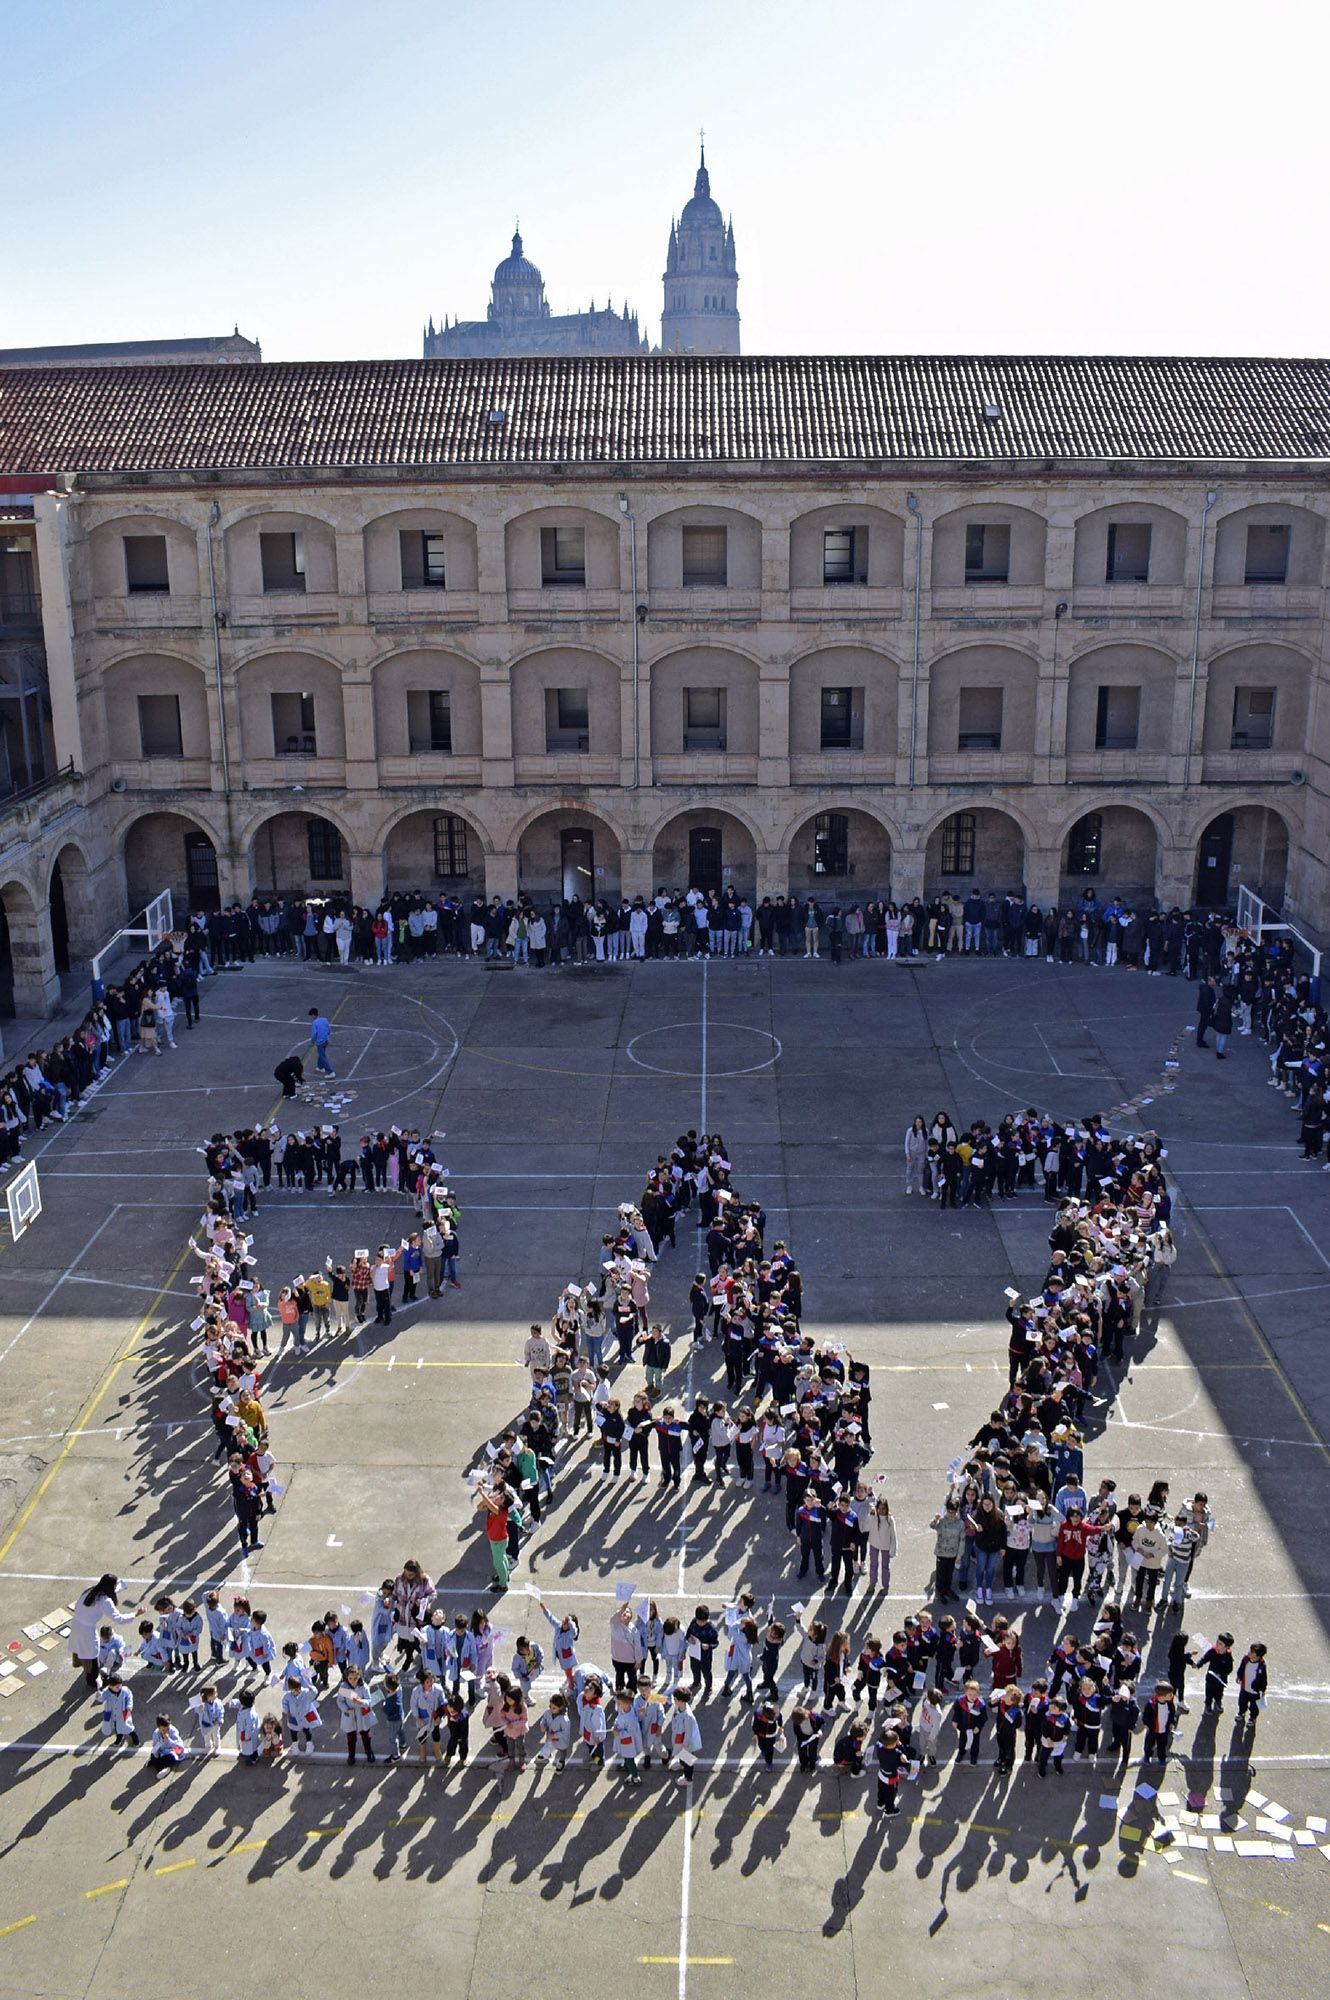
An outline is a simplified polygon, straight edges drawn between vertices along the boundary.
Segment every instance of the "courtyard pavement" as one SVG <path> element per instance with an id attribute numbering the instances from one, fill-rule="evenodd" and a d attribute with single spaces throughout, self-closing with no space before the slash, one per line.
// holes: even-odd
<path id="1" fill-rule="evenodd" d="M 1137 973 L 1007 962 L 896 965 L 750 961 L 525 972 L 446 961 L 387 970 L 261 965 L 206 981 L 203 1026 L 162 1059 L 134 1056 L 72 1123 L 38 1142 L 45 1212 L 16 1245 L 0 1237 L 0 1662 L 0 1923 L 0 1995 L 142 1996 L 225 1971 L 278 1991 L 432 1981 L 457 1998 L 512 1989 L 714 1995 L 786 1984 L 958 1993 L 1170 1996 L 1201 1985 L 1213 2000 L 1313 1992 L 1330 1977 L 1330 1675 L 1326 1666 L 1330 1177 L 1299 1161 L 1294 1121 L 1256 1041 L 1234 1038 L 1226 1065 L 1192 1047 L 1190 987 Z M 945 1766 L 906 1789 L 904 1817 L 883 1827 L 864 1781 L 754 1770 L 745 1710 L 705 1702 L 695 1801 L 655 1770 L 640 1793 L 585 1771 L 506 1773 L 479 1756 L 463 1775 L 313 1761 L 256 1770 L 194 1760 L 163 1780 L 102 1748 L 95 1709 L 74 1694 L 64 1647 L 25 1636 L 106 1567 L 150 1591 L 249 1587 L 281 1643 L 418 1557 L 451 1613 L 483 1601 L 489 1562 L 470 1519 L 464 1473 L 523 1400 L 520 1341 L 565 1282 L 595 1270 L 600 1233 L 682 1128 L 721 1130 L 741 1189 L 759 1196 L 805 1272 L 808 1325 L 873 1363 L 875 1471 L 886 1471 L 902 1540 L 888 1605 L 857 1592 L 846 1621 L 856 1648 L 923 1601 L 943 1472 L 1006 1385 L 1002 1287 L 1042 1278 L 1049 1216 L 1034 1194 L 989 1213 L 947 1213 L 902 1192 L 901 1136 L 914 1111 L 991 1119 L 1026 1103 L 1162 1133 L 1176 1187 L 1181 1253 L 1169 1299 L 1086 1447 L 1087 1481 L 1208 1491 L 1219 1530 L 1198 1569 L 1187 1629 L 1268 1641 L 1273 1691 L 1250 1757 L 1200 1718 L 1199 1686 L 1157 1798 L 1077 1761 L 1060 1782 Z M 265 1393 L 284 1493 L 260 1554 L 242 1571 L 201 1397 L 185 1241 L 202 1205 L 201 1137 L 273 1109 L 272 1071 L 317 1002 L 333 1014 L 337 1083 L 299 1103 L 289 1125 L 322 1116 L 320 1095 L 346 1092 L 343 1137 L 390 1122 L 432 1131 L 462 1201 L 462 1290 L 273 1365 Z M 582 1619 L 582 1657 L 606 1662 L 608 1617 L 622 1584 L 686 1615 L 746 1584 L 787 1613 L 799 1590 L 781 1516 L 759 1492 L 659 1498 L 655 1483 L 603 1482 L 580 1446 L 560 1464 L 555 1496 L 494 1623 L 547 1638 L 526 1582 Z M 269 1283 L 405 1229 L 409 1208 L 392 1195 L 331 1201 L 323 1190 L 265 1197 L 255 1229 Z M 715 1350 L 686 1354 L 691 1230 L 653 1272 L 653 1305 L 679 1332 L 669 1389 L 678 1396 L 724 1381 Z M 159 1703 L 182 1719 L 190 1685 L 136 1679 L 141 1730 Z M 1052 1647 L 1053 1613 L 1020 1609 L 1027 1676 Z M 1169 1843 L 1157 1836 L 1192 1791 L 1206 1803 Z"/>

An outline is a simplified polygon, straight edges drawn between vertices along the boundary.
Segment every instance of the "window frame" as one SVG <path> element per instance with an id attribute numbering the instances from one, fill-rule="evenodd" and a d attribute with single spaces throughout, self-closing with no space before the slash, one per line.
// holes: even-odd
<path id="1" fill-rule="evenodd" d="M 855 702 L 856 689 L 850 685 L 823 685 L 819 691 L 819 750 L 825 753 L 862 749 L 862 731 L 856 731 Z M 833 717 L 838 711 L 843 713 L 843 732 L 828 733 L 829 698 L 833 698 L 829 706 Z M 844 699 L 840 704 L 833 699 L 838 696 Z"/>
<path id="2" fill-rule="evenodd" d="M 1244 586 L 1249 587 L 1279 587 L 1287 584 L 1292 537 L 1292 523 L 1247 522 L 1246 527 L 1246 541 L 1244 551 Z M 1268 537 L 1283 536 L 1283 565 L 1278 574 L 1260 569 L 1252 570 L 1252 537 L 1254 533 Z"/>
<path id="3" fill-rule="evenodd" d="M 275 757 L 302 756 L 318 756 L 317 735 L 317 705 L 314 693 L 294 690 L 270 690 L 270 703 Z M 278 701 L 298 703 L 299 724 L 295 730 L 279 728 Z M 290 747 L 292 737 L 300 739 L 295 748 Z"/>
<path id="4" fill-rule="evenodd" d="M 837 588 L 864 582 L 866 578 L 859 572 L 867 566 L 860 563 L 861 537 L 866 538 L 868 530 L 855 526 L 844 528 L 823 528 L 823 541 L 822 582 L 824 588 Z M 846 558 L 842 574 L 839 562 L 834 573 L 829 562 L 830 546 L 833 540 L 844 543 Z"/>
<path id="5" fill-rule="evenodd" d="M 976 814 L 961 810 L 949 815 L 942 823 L 940 830 L 939 875 L 947 877 L 974 876 L 976 864 Z"/>
<path id="6" fill-rule="evenodd" d="M 144 760 L 169 759 L 182 759 L 184 754 L 181 711 L 179 694 L 174 692 L 140 692 L 137 697 L 137 714 L 141 755 Z M 150 732 L 145 727 L 145 704 L 160 704 L 164 706 L 168 703 L 172 705 L 174 716 L 174 748 L 150 747 Z M 170 730 L 163 732 L 163 741 L 171 734 Z"/>
<path id="7" fill-rule="evenodd" d="M 399 559 L 402 590 L 446 589 L 446 556 L 444 531 L 432 529 L 401 529 L 399 533 Z M 432 565 L 437 568 L 437 574 L 431 574 Z"/>
<path id="8" fill-rule="evenodd" d="M 345 878 L 345 861 L 344 846 L 340 830 L 330 821 L 320 815 L 311 815 L 307 822 L 307 853 L 310 882 L 342 882 Z M 332 864 L 335 859 L 337 865 L 334 870 Z"/>
<path id="9" fill-rule="evenodd" d="M 1139 748 L 1142 688 L 1139 684 L 1113 683 L 1097 683 L 1094 748 L 1098 751 L 1133 751 Z M 1134 723 L 1129 740 L 1110 731 L 1110 712 L 1113 706 L 1114 697 L 1122 697 L 1133 693 L 1135 697 Z"/>
<path id="10" fill-rule="evenodd" d="M 470 872 L 467 837 L 469 830 L 467 822 L 454 813 L 435 815 L 432 827 L 434 866 L 434 880 L 455 881 L 467 878 Z M 456 864 L 460 855 L 460 865 L 447 865 L 450 861 Z"/>
<path id="11" fill-rule="evenodd" d="M 540 532 L 541 574 L 542 588 L 587 588 L 586 554 L 586 529 L 584 524 L 571 523 L 541 525 Z M 572 536 L 578 539 L 580 553 L 575 563 L 568 548 L 561 548 L 561 543 Z"/>
<path id="12" fill-rule="evenodd" d="M 1010 580 L 1011 552 L 1011 527 L 1009 523 L 985 522 L 966 522 L 964 534 L 964 580 L 967 585 L 1008 585 Z M 1000 571 L 990 558 L 989 536 L 1005 536 L 1004 557 Z M 979 563 L 972 566 L 973 539 L 979 537 L 978 549 Z"/>
<path id="13" fill-rule="evenodd" d="M 685 750 L 722 750 L 726 749 L 727 691 L 724 686 L 685 686 L 683 690 L 683 741 Z M 694 710 L 714 715 L 714 720 L 698 720 Z"/>
<path id="14" fill-rule="evenodd" d="M 170 576 L 169 545 L 168 537 L 160 533 L 145 534 L 127 533 L 122 536 L 127 595 L 171 595 Z M 130 555 L 131 545 L 140 550 L 150 545 L 159 545 L 161 560 L 161 581 L 135 581 Z"/>
<path id="15" fill-rule="evenodd" d="M 1105 568 L 1105 581 L 1107 585 L 1126 584 L 1149 585 L 1152 551 L 1152 523 L 1122 522 L 1111 521 L 1107 526 Z M 1145 535 L 1143 568 L 1138 557 L 1135 566 L 1130 566 L 1129 559 L 1121 556 L 1118 539 L 1125 532 L 1130 535 Z"/>
<path id="16" fill-rule="evenodd" d="M 977 684 L 970 686 L 960 686 L 957 691 L 957 755 L 1000 754 L 1002 747 L 1005 689 L 1000 685 Z M 997 729 L 974 727 L 966 728 L 964 711 L 967 697 L 972 701 L 979 696 L 996 697 Z"/>
<path id="17" fill-rule="evenodd" d="M 1235 752 L 1268 752 L 1273 749 L 1278 705 L 1278 688 L 1238 683 L 1234 690 L 1229 749 Z M 1268 727 L 1262 740 L 1252 723 L 1261 720 L 1260 712 L 1252 707 L 1252 696 L 1268 699 L 1268 710 L 1264 718 Z M 1246 723 L 1240 726 L 1240 710 L 1245 705 Z"/>
<path id="18" fill-rule="evenodd" d="M 684 589 L 699 588 L 723 589 L 728 587 L 728 527 L 724 524 L 684 523 L 680 530 L 681 552 L 681 584 Z M 699 560 L 695 554 L 690 562 L 690 544 L 700 537 L 710 538 L 713 548 L 718 548 L 718 561 L 714 553 L 710 560 Z"/>
<path id="19" fill-rule="evenodd" d="M 261 578 L 263 594 L 304 594 L 307 589 L 305 540 L 303 530 L 259 530 Z M 291 566 L 289 572 L 284 568 L 269 574 L 269 550 L 279 543 L 289 543 Z"/>
<path id="20" fill-rule="evenodd" d="M 823 880 L 846 879 L 851 873 L 849 850 L 849 813 L 833 810 L 817 813 L 814 819 L 813 874 Z"/>
<path id="21" fill-rule="evenodd" d="M 408 689 L 407 696 L 408 755 L 452 754 L 451 689 Z M 413 716 L 413 702 L 418 715 L 423 701 L 426 728 L 418 732 Z"/>

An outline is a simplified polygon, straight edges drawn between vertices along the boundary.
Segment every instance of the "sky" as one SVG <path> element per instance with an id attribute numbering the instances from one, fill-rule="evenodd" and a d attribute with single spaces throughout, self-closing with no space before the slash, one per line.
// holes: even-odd
<path id="1" fill-rule="evenodd" d="M 1081 0 L 913 0 L 679 0 L 653 9 L 619 0 L 370 0 L 234 0 L 209 9 L 181 0 L 44 0 L 0 19 L 0 107 L 10 168 L 1 234 L 0 346 L 217 334 L 239 325 L 273 359 L 416 356 L 427 316 L 481 317 L 517 217 L 555 313 L 627 298 L 657 341 L 668 224 L 691 194 L 702 127 L 714 195 L 735 225 L 744 352 L 1327 353 L 1330 292 L 1322 219 L 1330 11 L 1307 0 L 1118 0 L 1109 8 Z"/>

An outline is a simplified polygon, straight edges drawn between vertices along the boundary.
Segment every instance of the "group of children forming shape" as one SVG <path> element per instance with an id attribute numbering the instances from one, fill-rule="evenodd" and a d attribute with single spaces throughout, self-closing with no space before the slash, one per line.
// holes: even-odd
<path id="1" fill-rule="evenodd" d="M 160 1597 L 138 1628 L 145 1669 L 199 1671 L 205 1632 L 213 1668 L 231 1663 L 246 1683 L 231 1700 L 241 1762 L 312 1754 L 331 1675 L 347 1757 L 399 1761 L 413 1732 L 420 1764 L 466 1765 L 477 1707 L 499 1760 L 522 1771 L 533 1726 L 539 1756 L 560 1771 L 581 1749 L 596 1769 L 611 1758 L 631 1786 L 656 1756 L 690 1783 L 703 1746 L 695 1707 L 712 1695 L 715 1657 L 724 1657 L 723 1700 L 743 1693 L 760 1769 L 774 1770 L 782 1733 L 801 1770 L 814 1771 L 830 1725 L 835 1769 L 854 1776 L 875 1765 L 879 1809 L 898 1812 L 900 1784 L 936 1762 L 947 1717 L 956 1728 L 956 1758 L 975 1764 L 991 1720 L 1000 1775 L 1023 1760 L 1060 1774 L 1067 1753 L 1098 1758 L 1102 1739 L 1123 1768 L 1141 1726 L 1145 1761 L 1168 1759 L 1190 1665 L 1204 1671 L 1206 1711 L 1217 1712 L 1236 1668 L 1240 1730 L 1253 1728 L 1267 1688 L 1266 1647 L 1253 1643 L 1239 1662 L 1226 1632 L 1196 1653 L 1182 1632 L 1169 1645 L 1169 1675 L 1141 1699 L 1142 1648 L 1123 1622 L 1128 1590 L 1148 1620 L 1155 1594 L 1141 1576 L 1185 1559 L 1175 1602 L 1213 1525 L 1201 1495 L 1167 1535 L 1157 1526 L 1167 1489 L 1119 1509 L 1111 1480 L 1088 1502 L 1078 1428 L 1105 1350 L 1120 1357 L 1171 1267 L 1170 1196 L 1154 1139 L 1113 1140 L 1091 1119 L 1083 1134 L 1094 1168 L 1088 1185 L 1062 1186 L 1048 1275 L 1033 1298 L 1008 1292 L 1009 1393 L 952 1468 L 935 1522 L 935 1603 L 854 1653 L 849 1635 L 794 1607 L 801 1689 L 783 1716 L 778 1675 L 788 1628 L 744 1591 L 723 1612 L 723 1634 L 703 1603 L 685 1625 L 649 1599 L 621 1604 L 609 1622 L 609 1671 L 579 1659 L 579 1621 L 538 1601 L 559 1686 L 533 1720 L 532 1685 L 545 1669 L 545 1647 L 519 1634 L 506 1674 L 493 1664 L 499 1634 L 483 1609 L 447 1621 L 433 1581 L 414 1560 L 383 1584 L 364 1622 L 345 1608 L 316 1620 L 308 1641 L 276 1647 L 263 1611 L 211 1589 L 201 1604 Z M 616 1471 L 623 1421 L 603 1352 L 614 1335 L 621 1365 L 645 1345 L 649 1389 L 634 1399 L 631 1444 L 657 1436 L 662 1483 L 677 1485 L 685 1439 L 696 1481 L 727 1478 L 731 1448 L 746 1486 L 761 1455 L 768 1487 L 785 1488 L 787 1524 L 822 1578 L 822 1529 L 828 1521 L 847 1591 L 872 1556 L 871 1588 L 889 1589 L 895 1534 L 883 1495 L 860 1476 L 871 1455 L 868 1370 L 833 1344 L 816 1351 L 801 1326 L 803 1283 L 784 1245 L 765 1257 L 761 1207 L 740 1201 L 721 1139 L 688 1133 L 655 1165 L 641 1203 L 622 1205 L 592 1282 L 564 1288 L 547 1337 L 537 1327 L 525 1353 L 532 1387 L 525 1412 L 468 1477 L 502 1592 L 528 1519 L 536 1519 L 558 1443 L 569 1438 L 569 1379 L 584 1371 L 606 1472 Z M 730 1388 L 740 1398 L 751 1367 L 755 1391 L 733 1416 L 702 1395 L 682 1422 L 661 1398 L 668 1360 L 635 1282 L 697 1199 L 711 1271 L 693 1284 L 694 1341 L 721 1338 Z M 214 1177 L 207 1210 L 203 1314 L 211 1364 L 248 1473 L 262 1486 L 267 1433 L 244 1413 L 260 1386 L 245 1323 L 253 1260 L 231 1205 Z M 1022 1598 L 1031 1522 L 1051 1513 L 1056 1600 L 1104 1599 L 1087 1642 L 1065 1631 L 1027 1690 L 1019 1636 L 1006 1618 L 967 1611 L 961 1623 L 941 1609 L 975 1566 L 978 1603 L 992 1603 L 997 1562 L 1013 1598 Z M 112 1577 L 83 1600 L 104 1610 L 96 1662 L 105 1734 L 137 1745 Z M 218 1752 L 227 1708 L 211 1679 L 190 1702 L 203 1752 Z M 184 1738 L 162 1714 L 148 1748 L 156 1769 L 182 1761 Z M 412 1193 L 426 1217 L 446 1183 L 425 1147 Z M 280 1708 L 258 1714 L 260 1693 L 281 1686 Z M 1120 1553 L 1119 1598 L 1109 1588 L 1112 1550 Z"/>

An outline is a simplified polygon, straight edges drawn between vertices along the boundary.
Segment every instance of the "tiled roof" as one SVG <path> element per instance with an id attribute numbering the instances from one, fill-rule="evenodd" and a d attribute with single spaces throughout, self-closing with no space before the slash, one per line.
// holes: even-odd
<path id="1" fill-rule="evenodd" d="M 103 362 L 110 364 L 157 363 L 167 356 L 178 356 L 182 360 L 197 359 L 222 352 L 233 355 L 252 353 L 255 359 L 260 358 L 258 345 L 237 333 L 228 336 L 171 338 L 0 349 L 0 367 L 77 365 L 82 366 Z"/>
<path id="2" fill-rule="evenodd" d="M 356 469 L 447 470 L 678 463 L 747 465 L 1139 460 L 1167 463 L 1234 461 L 1325 463 L 1330 456 L 1330 360 L 1055 357 L 607 357 L 585 358 L 277 363 L 231 369 L 206 366 L 0 371 L 0 473 L 103 474 Z"/>

